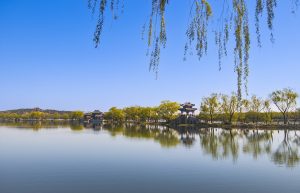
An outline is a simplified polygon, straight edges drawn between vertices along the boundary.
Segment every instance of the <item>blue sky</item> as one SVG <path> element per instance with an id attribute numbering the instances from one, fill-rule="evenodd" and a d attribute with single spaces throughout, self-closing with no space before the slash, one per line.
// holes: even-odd
<path id="1" fill-rule="evenodd" d="M 199 62 L 195 56 L 189 56 L 187 61 L 183 61 L 183 54 L 190 1 L 171 1 L 166 14 L 168 39 L 166 50 L 162 50 L 158 79 L 148 69 L 149 59 L 146 55 L 146 42 L 141 40 L 142 25 L 147 21 L 150 10 L 150 0 L 125 0 L 125 12 L 116 22 L 107 17 L 101 46 L 96 50 L 92 41 L 96 20 L 87 7 L 87 0 L 0 0 L 0 80 L 1 84 L 0 105 L 0 110 L 31 107 L 87 111 L 97 109 L 106 110 L 112 106 L 121 107 L 135 105 L 153 106 L 166 99 L 182 102 L 190 101 L 199 105 L 201 98 L 213 92 L 229 93 L 236 90 L 236 76 L 233 70 L 233 58 L 229 57 L 223 60 L 223 68 L 219 72 L 216 49 L 213 43 L 209 49 L 209 54 Z M 249 93 L 265 97 L 274 90 L 289 87 L 300 93 L 300 62 L 300 13 L 291 14 L 291 5 L 282 0 L 276 10 L 276 16 L 274 24 L 276 43 L 271 45 L 265 24 L 262 28 L 263 48 L 256 48 L 255 37 L 252 37 L 249 84 Z M 252 30 L 254 33 L 253 17 L 251 17 Z"/>

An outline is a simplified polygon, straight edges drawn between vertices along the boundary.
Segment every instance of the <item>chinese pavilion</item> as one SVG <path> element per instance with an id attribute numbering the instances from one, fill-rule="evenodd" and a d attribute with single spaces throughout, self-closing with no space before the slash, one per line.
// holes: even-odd
<path id="1" fill-rule="evenodd" d="M 181 113 L 181 115 L 188 115 L 186 116 L 194 115 L 194 112 L 198 109 L 193 107 L 196 105 L 189 102 L 187 102 L 185 103 L 180 105 L 181 107 L 180 106 L 179 110 Z"/>
<path id="2" fill-rule="evenodd" d="M 180 108 L 178 109 L 181 113 L 180 114 L 174 121 L 172 121 L 171 125 L 175 126 L 185 124 L 192 124 L 190 125 L 198 124 L 199 122 L 199 121 L 195 116 L 195 111 L 198 109 L 194 107 L 196 105 L 189 102 L 187 102 L 185 103 L 180 105 Z"/>
<path id="3" fill-rule="evenodd" d="M 99 110 L 95 110 L 94 112 L 84 114 L 84 122 L 89 123 L 101 123 L 103 120 L 104 114 L 100 111 Z"/>

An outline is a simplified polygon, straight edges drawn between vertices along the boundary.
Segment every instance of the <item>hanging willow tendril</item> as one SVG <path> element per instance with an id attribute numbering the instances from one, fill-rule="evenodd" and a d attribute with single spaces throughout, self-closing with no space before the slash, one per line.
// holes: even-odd
<path id="1" fill-rule="evenodd" d="M 247 87 L 249 72 L 250 33 L 248 9 L 249 11 L 249 7 L 247 3 L 254 0 L 222 0 L 214 3 L 222 6 L 216 6 L 214 11 L 210 0 L 192 0 L 190 8 L 190 16 L 186 32 L 187 41 L 184 47 L 184 60 L 186 60 L 188 53 L 192 54 L 195 50 L 199 60 L 207 54 L 208 48 L 209 31 L 212 31 L 215 37 L 215 43 L 218 49 L 217 53 L 219 62 L 219 68 L 221 71 L 222 62 L 222 58 L 228 54 L 228 50 L 227 46 L 231 36 L 233 36 L 234 45 L 233 49 L 234 57 L 234 70 L 237 75 L 237 95 L 241 101 L 243 88 L 244 84 L 246 95 L 248 91 Z M 167 43 L 167 39 L 165 14 L 166 8 L 170 1 L 168 0 L 151 0 L 151 10 L 148 22 L 143 25 L 142 30 L 142 39 L 144 39 L 144 35 L 147 34 L 147 41 L 148 51 L 150 59 L 149 70 L 158 74 L 160 60 L 161 48 L 165 48 Z M 96 11 L 99 15 L 94 36 L 95 47 L 99 47 L 101 38 L 107 7 L 110 7 L 110 11 L 112 15 L 113 19 L 117 19 L 124 9 L 124 0 L 88 0 L 88 6 L 92 11 L 93 15 Z M 258 47 L 262 46 L 260 30 L 261 19 L 264 13 L 266 14 L 266 21 L 270 34 L 270 40 L 274 43 L 273 24 L 275 16 L 275 9 L 277 6 L 277 0 L 256 0 L 255 7 L 255 28 Z M 289 0 L 292 4 L 292 13 L 299 7 L 299 0 Z M 217 15 L 217 22 L 214 21 Z"/>
<path id="2" fill-rule="evenodd" d="M 270 29 L 271 33 L 271 41 L 274 42 L 273 29 L 273 22 L 275 14 L 274 13 L 274 9 L 277 5 L 277 0 L 266 0 L 267 12 L 267 18 L 268 28 Z"/>
<path id="3" fill-rule="evenodd" d="M 193 46 L 193 42 L 196 41 L 195 49 L 197 53 L 199 60 L 202 58 L 203 54 L 206 54 L 208 49 L 207 34 L 208 23 L 210 18 L 212 15 L 212 10 L 208 2 L 203 0 L 199 0 L 201 1 L 195 1 L 192 6 L 192 8 L 195 7 L 194 14 L 191 11 L 192 17 L 192 18 L 187 30 L 186 33 L 188 40 L 185 47 L 185 52 L 184 52 L 186 55 L 188 48 L 189 50 Z M 218 41 L 218 39 L 215 40 Z"/>
<path id="4" fill-rule="evenodd" d="M 292 0 L 292 7 L 293 5 L 292 9 L 292 13 L 295 13 L 299 6 L 299 4 L 300 0 Z"/>
<path id="5" fill-rule="evenodd" d="M 256 31 L 258 46 L 261 47 L 261 42 L 260 27 L 260 18 L 262 17 L 264 5 L 263 4 L 263 0 L 256 0 L 256 4 L 255 17 L 255 23 Z"/>

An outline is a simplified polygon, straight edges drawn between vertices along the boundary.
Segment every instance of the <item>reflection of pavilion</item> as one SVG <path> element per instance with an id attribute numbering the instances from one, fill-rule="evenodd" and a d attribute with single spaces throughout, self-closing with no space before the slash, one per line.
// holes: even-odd
<path id="1" fill-rule="evenodd" d="M 193 144 L 195 141 L 195 135 L 192 133 L 188 133 L 188 132 L 184 134 L 183 132 L 181 135 L 181 140 L 184 145 L 189 146 L 193 145 Z"/>
<path id="2" fill-rule="evenodd" d="M 178 127 L 173 129 L 176 130 L 180 135 L 180 139 L 182 143 L 186 146 L 190 146 L 193 145 L 196 139 L 195 138 L 195 134 L 198 133 L 198 129 L 195 127 L 187 126 L 189 127 Z"/>
<path id="3" fill-rule="evenodd" d="M 173 137 L 178 136 L 178 138 L 177 140 L 183 145 L 188 147 L 193 146 L 196 140 L 196 135 L 199 131 L 199 128 L 193 125 L 175 125 L 172 127 L 168 127 L 163 129 L 163 132 L 173 133 L 175 133 L 171 135 L 175 136 Z"/>
<path id="4" fill-rule="evenodd" d="M 89 123 L 84 123 L 84 128 L 91 129 L 93 129 L 95 131 L 99 131 L 103 129 L 103 127 L 102 123 L 97 124 Z"/>

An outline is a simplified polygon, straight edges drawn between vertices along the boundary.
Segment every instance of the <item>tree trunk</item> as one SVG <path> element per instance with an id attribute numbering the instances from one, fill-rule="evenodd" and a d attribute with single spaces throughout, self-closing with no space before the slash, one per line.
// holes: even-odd
<path id="1" fill-rule="evenodd" d="M 284 123 L 286 125 L 288 121 L 287 116 L 285 113 L 283 113 Z"/>
<path id="2" fill-rule="evenodd" d="M 229 115 L 229 123 L 232 124 L 232 121 L 233 115 Z"/>

